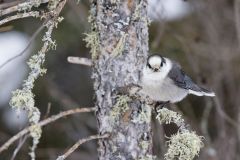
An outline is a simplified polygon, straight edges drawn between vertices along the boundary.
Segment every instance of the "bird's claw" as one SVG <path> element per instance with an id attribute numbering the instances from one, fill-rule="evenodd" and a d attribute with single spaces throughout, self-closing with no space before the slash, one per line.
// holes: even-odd
<path id="1" fill-rule="evenodd" d="M 170 103 L 170 101 L 165 101 L 167 102 L 156 102 L 154 107 L 155 109 L 155 111 L 156 113 L 166 105 Z"/>

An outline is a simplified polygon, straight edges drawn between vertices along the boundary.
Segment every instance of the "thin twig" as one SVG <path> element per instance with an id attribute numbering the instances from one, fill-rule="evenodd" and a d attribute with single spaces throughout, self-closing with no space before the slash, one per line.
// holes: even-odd
<path id="1" fill-rule="evenodd" d="M 39 16 L 39 12 L 37 11 L 32 11 L 24 13 L 19 13 L 15 15 L 7 17 L 2 20 L 0 20 L 0 25 L 2 25 L 11 21 L 18 19 L 30 17 L 38 17 Z"/>
<path id="2" fill-rule="evenodd" d="M 36 31 L 32 36 L 29 41 L 27 45 L 23 50 L 24 51 L 22 51 L 18 54 L 5 61 L 4 63 L 0 65 L 0 70 L 2 68 L 10 62 L 19 57 L 22 56 L 31 45 L 33 41 L 36 37 L 43 29 L 45 27 L 45 23 L 43 23 Z"/>
<path id="3" fill-rule="evenodd" d="M 43 118 L 44 119 L 45 119 L 49 116 L 51 108 L 51 103 L 49 102 L 47 106 L 47 110 Z"/>
<path id="4" fill-rule="evenodd" d="M 7 25 L 9 26 L 0 27 L 0 32 L 4 32 L 9 31 L 13 29 L 13 26 L 11 25 Z"/>
<path id="5" fill-rule="evenodd" d="M 217 96 L 216 98 L 215 96 L 214 100 L 215 106 L 216 104 L 216 109 L 220 116 L 221 116 L 229 123 L 233 126 L 236 127 L 236 130 L 239 126 L 239 124 L 233 119 L 228 115 L 227 115 L 223 109 L 223 107 L 222 107 L 220 102 Z"/>
<path id="6" fill-rule="evenodd" d="M 206 143 L 211 144 L 211 140 L 208 129 L 209 125 L 208 127 L 209 123 L 209 118 L 211 111 L 213 107 L 212 103 L 211 101 L 207 101 L 205 108 L 202 115 L 202 118 L 200 126 L 202 131 L 204 135 L 205 140 L 206 138 Z"/>
<path id="7" fill-rule="evenodd" d="M 19 11 L 20 8 L 21 10 L 21 6 L 33 6 L 39 4 L 46 3 L 50 0 L 39 0 L 41 1 L 36 1 L 36 3 L 33 2 L 35 1 L 27 1 L 26 3 L 26 1 L 22 3 L 19 3 L 14 6 L 12 6 L 3 10 L 0 10 L 0 16 L 6 15 L 11 13 Z"/>
<path id="8" fill-rule="evenodd" d="M 18 5 L 19 4 L 23 2 L 25 2 L 25 0 L 19 0 L 15 1 L 6 3 L 8 2 L 6 2 L 2 4 L 0 4 L 0 9 L 4 9 L 7 8 Z"/>
<path id="9" fill-rule="evenodd" d="M 96 135 L 90 136 L 86 138 L 78 140 L 78 142 L 76 143 L 62 155 L 57 158 L 57 160 L 63 160 L 65 159 L 71 154 L 82 144 L 89 141 L 96 139 L 100 139 L 109 137 L 109 134 L 104 134 L 102 135 Z"/>
<path id="10" fill-rule="evenodd" d="M 79 57 L 77 57 L 69 56 L 67 59 L 69 63 L 71 63 L 83 65 L 88 66 L 92 66 L 92 60 L 87 58 Z"/>
<path id="11" fill-rule="evenodd" d="M 46 119 L 41 121 L 37 124 L 35 124 L 41 127 L 53 122 L 63 117 L 74 114 L 79 113 L 87 112 L 91 112 L 95 111 L 95 107 L 91 107 L 93 108 L 79 108 L 73 109 L 66 111 L 60 113 L 56 115 L 54 115 Z M 13 142 L 14 142 L 26 134 L 27 134 L 34 125 L 32 125 L 24 129 L 11 138 L 0 147 L 0 153 L 5 150 L 8 149 L 9 146 L 13 144 Z"/>
<path id="12" fill-rule="evenodd" d="M 23 137 L 24 138 L 20 140 L 18 145 L 16 149 L 15 149 L 11 158 L 11 160 L 14 160 L 17 154 L 27 139 L 28 137 L 28 135 L 27 135 Z"/>

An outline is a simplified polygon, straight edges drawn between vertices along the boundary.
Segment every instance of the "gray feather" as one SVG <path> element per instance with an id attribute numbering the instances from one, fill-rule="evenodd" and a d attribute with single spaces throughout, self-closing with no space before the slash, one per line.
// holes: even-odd
<path id="1" fill-rule="evenodd" d="M 168 74 L 169 78 L 172 79 L 175 84 L 179 87 L 184 89 L 191 90 L 199 92 L 203 91 L 206 92 L 211 92 L 207 90 L 200 87 L 196 84 L 194 83 L 190 77 L 186 75 L 179 65 L 175 62 L 172 62 L 172 68 Z"/>

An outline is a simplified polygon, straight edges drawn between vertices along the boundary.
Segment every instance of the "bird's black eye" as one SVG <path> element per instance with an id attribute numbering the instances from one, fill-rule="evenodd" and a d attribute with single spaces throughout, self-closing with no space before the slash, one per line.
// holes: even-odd
<path id="1" fill-rule="evenodd" d="M 163 64 L 163 60 L 160 65 L 162 68 Z"/>
<path id="2" fill-rule="evenodd" d="M 147 65 L 149 68 L 152 68 L 150 64 L 148 62 Z"/>

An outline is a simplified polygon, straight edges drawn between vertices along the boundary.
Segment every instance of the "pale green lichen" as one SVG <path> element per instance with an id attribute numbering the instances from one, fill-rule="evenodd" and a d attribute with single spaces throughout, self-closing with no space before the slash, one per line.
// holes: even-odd
<path id="1" fill-rule="evenodd" d="M 30 152 L 29 154 L 33 160 L 34 159 L 36 158 L 35 152 L 35 148 L 36 149 L 39 142 L 39 140 L 41 137 L 42 131 L 41 127 L 37 124 L 35 125 L 34 125 L 30 127 L 30 134 L 33 139 L 33 143 L 30 149 Z"/>
<path id="2" fill-rule="evenodd" d="M 52 40 L 51 33 L 52 35 L 52 30 L 55 26 L 57 29 L 57 26 L 58 22 L 56 21 L 49 21 L 46 25 L 47 28 L 51 28 L 46 32 L 45 33 L 45 34 L 42 39 L 42 40 L 44 43 L 43 49 L 39 51 L 39 54 L 44 53 L 45 53 L 51 49 L 54 50 L 56 49 L 56 41 L 54 40 Z"/>
<path id="3" fill-rule="evenodd" d="M 123 111 L 124 109 L 126 111 L 128 108 L 128 102 L 131 100 L 129 96 L 125 95 L 119 95 L 119 97 L 118 95 L 116 99 L 117 99 L 116 105 L 115 103 L 114 108 L 121 107 Z"/>
<path id="4" fill-rule="evenodd" d="M 132 20 L 139 20 L 140 19 L 141 20 L 148 25 L 152 24 L 151 23 L 151 18 L 150 20 L 149 16 L 142 16 L 141 13 L 142 15 L 141 11 L 142 13 L 142 8 L 144 1 L 141 1 L 135 8 L 134 12 L 132 16 Z"/>
<path id="5" fill-rule="evenodd" d="M 61 16 L 57 18 L 58 23 L 61 23 L 64 19 L 65 18 Z"/>
<path id="6" fill-rule="evenodd" d="M 87 33 L 85 33 L 86 37 L 83 39 L 86 43 L 86 47 L 90 48 L 90 50 L 91 56 L 93 60 L 98 58 L 100 49 L 100 43 L 99 36 L 99 32 L 97 32 L 98 28 L 97 30 L 96 18 L 95 13 L 96 15 L 96 11 L 95 7 L 91 7 L 90 13 L 88 17 L 88 21 L 91 25 L 91 32 Z"/>
<path id="7" fill-rule="evenodd" d="M 30 69 L 38 72 L 36 73 L 40 75 L 41 75 L 45 73 L 47 71 L 43 68 L 42 67 L 42 66 L 45 61 L 45 54 L 41 53 L 40 54 L 34 55 L 31 57 L 27 63 Z"/>
<path id="8" fill-rule="evenodd" d="M 148 16 L 144 16 L 144 17 L 141 15 L 142 9 L 142 8 L 144 1 L 142 1 L 137 5 L 136 6 L 134 12 L 132 16 L 132 20 L 137 20 L 142 18 L 146 17 Z"/>
<path id="9" fill-rule="evenodd" d="M 46 73 L 46 69 L 43 66 L 43 65 L 45 61 L 45 53 L 51 49 L 55 49 L 56 47 L 56 42 L 52 40 L 51 36 L 54 27 L 57 27 L 58 22 L 59 22 L 63 19 L 60 17 L 55 17 L 52 19 L 48 20 L 46 24 L 44 25 L 47 29 L 42 39 L 43 43 L 44 43 L 43 46 L 39 52 L 31 57 L 27 63 L 30 69 L 30 72 L 27 79 L 24 81 L 22 90 L 21 88 L 13 92 L 13 95 L 10 101 L 10 105 L 15 109 L 18 110 L 22 109 L 26 110 L 28 114 L 28 118 L 30 125 L 34 125 L 30 129 L 30 135 L 33 139 L 33 143 L 30 149 L 30 151 L 29 155 L 31 156 L 31 160 L 35 160 L 35 150 L 39 141 L 42 132 L 41 128 L 38 124 L 40 119 L 40 115 L 41 115 L 39 110 L 35 105 L 34 99 L 34 95 L 32 92 L 36 79 Z M 38 5 L 38 1 L 33 1 L 31 5 L 29 5 L 24 7 L 31 8 L 29 7 Z M 59 3 L 60 2 L 58 0 L 54 1 Z M 22 10 L 24 6 L 25 5 L 22 6 Z M 57 7 L 57 4 L 54 6 Z M 47 18 L 45 17 L 43 16 L 43 18 Z"/>
<path id="10" fill-rule="evenodd" d="M 198 136 L 195 132 L 193 132 L 185 130 L 184 132 L 179 132 L 176 134 L 170 137 L 170 140 L 167 142 L 168 146 L 168 150 L 166 154 L 165 155 L 165 159 L 168 160 L 173 160 L 177 159 L 182 160 L 191 160 L 196 156 L 199 154 L 200 150 L 203 146 L 203 142 L 202 141 L 203 137 Z"/>
<path id="11" fill-rule="evenodd" d="M 34 107 L 30 109 L 32 110 L 28 112 L 28 116 L 29 122 L 33 122 L 31 123 L 35 124 L 39 122 L 41 113 L 40 112 L 38 108 Z"/>
<path id="12" fill-rule="evenodd" d="M 146 105 L 142 105 L 141 108 L 141 109 L 140 113 L 133 117 L 133 119 L 131 121 L 134 123 L 142 124 L 145 123 L 150 123 L 151 121 L 151 111 L 152 111 L 150 106 Z"/>
<path id="13" fill-rule="evenodd" d="M 165 159 L 168 160 L 173 160 L 177 159 L 182 160 L 191 160 L 196 156 L 199 154 L 200 150 L 203 146 L 203 142 L 202 141 L 203 137 L 198 136 L 195 132 L 187 130 L 185 126 L 184 120 L 181 115 L 176 112 L 164 108 L 157 110 L 157 115 L 156 119 L 162 124 L 164 124 L 175 123 L 179 128 L 179 132 L 176 134 L 170 137 L 170 139 L 167 143 L 168 147 L 168 151 L 165 155 Z"/>
<path id="14" fill-rule="evenodd" d="M 57 0 L 49 0 L 48 5 L 48 9 L 51 10 L 55 9 L 59 3 L 61 1 Z"/>
<path id="15" fill-rule="evenodd" d="M 32 9 L 32 7 L 39 7 L 41 4 L 42 3 L 41 0 L 33 0 L 23 3 L 18 4 L 18 9 L 19 13 L 21 11 L 28 11 Z"/>
<path id="16" fill-rule="evenodd" d="M 144 141 L 144 140 L 140 142 L 140 146 L 143 151 L 144 152 L 148 150 L 149 146 L 149 141 Z"/>
<path id="17" fill-rule="evenodd" d="M 41 137 L 42 131 L 41 127 L 37 124 L 36 125 L 32 125 L 29 129 L 30 130 L 30 134 L 32 137 L 36 137 L 38 139 Z"/>
<path id="18" fill-rule="evenodd" d="M 24 81 L 23 86 L 23 91 L 33 92 L 31 90 L 33 89 L 35 81 L 39 76 L 41 76 L 46 73 L 46 69 L 42 67 L 44 62 L 45 62 L 45 54 L 43 53 L 38 53 L 40 54 L 33 55 L 29 60 L 27 63 L 29 67 L 31 70 L 27 79 Z"/>
<path id="19" fill-rule="evenodd" d="M 34 73 L 30 73 L 30 76 L 31 74 L 34 81 L 39 76 L 40 76 L 46 73 L 46 69 L 42 67 L 44 66 L 43 65 L 45 61 L 45 54 L 43 53 L 38 53 L 40 54 L 33 55 L 29 60 L 27 63 L 29 67 L 32 70 L 30 71 L 34 71 Z"/>
<path id="20" fill-rule="evenodd" d="M 34 85 L 36 79 L 43 74 L 46 73 L 46 68 L 45 70 L 42 66 L 45 60 L 45 54 L 41 52 L 41 53 L 34 55 L 29 59 L 28 64 L 29 67 L 31 71 L 30 72 L 28 78 L 24 81 L 23 85 L 23 89 L 19 89 L 13 92 L 13 95 L 10 101 L 10 105 L 15 109 L 20 110 L 18 109 L 23 109 L 27 111 L 28 115 L 28 119 L 30 124 L 36 126 L 37 127 L 31 127 L 30 130 L 30 134 L 33 139 L 33 143 L 30 149 L 30 151 L 29 155 L 30 155 L 32 160 L 35 160 L 35 150 L 41 136 L 41 127 L 37 126 L 38 122 L 39 122 L 41 113 L 37 107 L 35 107 L 34 95 L 32 92 Z"/>
<path id="21" fill-rule="evenodd" d="M 24 90 L 18 90 L 14 91 L 10 103 L 11 107 L 17 110 L 26 110 L 28 114 L 28 118 L 30 123 L 33 124 L 37 124 L 40 119 L 40 113 L 38 109 L 34 106 L 35 104 L 34 97 L 33 93 L 29 90 L 23 89 Z"/>
<path id="22" fill-rule="evenodd" d="M 99 50 L 99 42 L 100 44 L 99 39 L 99 37 L 98 32 L 94 32 L 95 31 L 85 34 L 86 36 L 84 39 L 85 43 L 86 41 L 86 45 L 89 49 L 90 47 L 90 51 L 92 55 L 92 59 L 97 59 L 99 52 L 98 54 Z"/>
<path id="23" fill-rule="evenodd" d="M 150 18 L 150 17 L 147 16 L 146 20 L 145 18 L 145 22 L 149 27 L 151 25 L 152 21 Z"/>
<path id="24" fill-rule="evenodd" d="M 116 101 L 117 101 L 113 107 L 113 108 L 110 113 L 110 118 L 112 122 L 116 122 L 114 121 L 117 120 L 120 116 L 122 114 L 126 112 L 129 108 L 128 103 L 131 99 L 126 95 L 119 95 L 121 96 L 117 96 Z"/>
<path id="25" fill-rule="evenodd" d="M 21 90 L 17 89 L 16 91 L 13 91 L 11 100 L 10 101 L 10 106 L 13 106 L 11 107 L 17 110 L 22 110 L 20 109 L 26 110 L 29 106 L 32 107 L 33 107 L 35 102 L 34 101 L 34 96 L 32 92 L 28 90 Z"/>
<path id="26" fill-rule="evenodd" d="M 94 15 L 95 11 L 96 12 L 93 6 L 90 11 L 90 15 L 88 17 L 88 21 L 91 25 L 91 29 L 94 30 L 96 30 L 97 29 L 96 18 Z"/>
<path id="27" fill-rule="evenodd" d="M 112 53 L 114 57 L 119 55 L 124 51 L 124 47 L 125 45 L 126 39 L 128 35 L 127 33 L 123 33 L 123 34 L 117 44 Z"/>
<path id="28" fill-rule="evenodd" d="M 186 125 L 184 125 L 184 120 L 181 115 L 176 112 L 169 110 L 167 108 L 164 108 L 157 110 L 157 114 L 156 118 L 160 123 L 161 124 L 165 124 L 163 123 L 167 124 L 174 123 L 179 127 L 183 127 L 182 128 Z"/>

